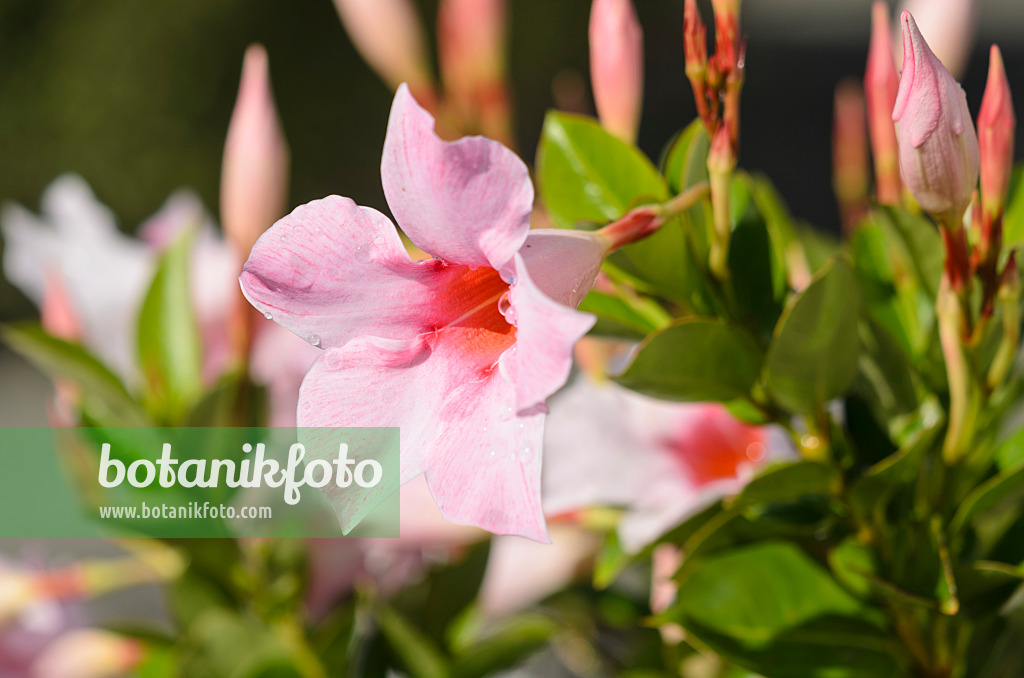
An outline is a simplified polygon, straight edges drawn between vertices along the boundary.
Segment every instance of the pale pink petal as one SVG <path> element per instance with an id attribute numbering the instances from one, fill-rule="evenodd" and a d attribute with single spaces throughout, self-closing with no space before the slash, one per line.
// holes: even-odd
<path id="1" fill-rule="evenodd" d="M 482 137 L 467 137 L 455 142 L 444 142 L 434 132 L 434 118 L 414 100 L 407 87 L 401 86 L 395 96 L 383 152 L 381 171 L 384 193 L 398 224 L 414 243 L 423 250 L 450 263 L 502 268 L 520 248 L 527 235 L 534 194 L 527 167 L 514 153 L 500 144 Z"/>
<path id="2" fill-rule="evenodd" d="M 541 544 L 511 537 L 500 537 L 493 539 L 488 562 L 480 592 L 480 604 L 488 616 L 495 617 L 507 615 L 530 606 L 564 587 L 582 574 L 599 546 L 599 536 L 565 525 L 551 527 L 551 544 Z"/>
<path id="3" fill-rule="evenodd" d="M 564 229 L 535 229 L 530 231 L 520 254 L 532 280 L 543 293 L 555 301 L 572 308 L 577 307 L 593 285 L 609 247 L 609 240 L 596 233 Z"/>
<path id="4" fill-rule="evenodd" d="M 313 345 L 341 346 L 353 338 L 364 334 L 396 339 L 413 337 L 424 329 L 423 315 L 431 305 L 433 276 L 443 265 L 440 261 L 411 262 L 392 223 L 374 209 L 358 206 L 347 198 L 332 196 L 299 207 L 278 222 L 257 241 L 240 277 L 242 291 L 250 302 L 269 319 L 275 320 Z"/>
<path id="5" fill-rule="evenodd" d="M 514 389 L 497 370 L 480 370 L 476 365 L 466 365 L 459 342 L 444 335 L 432 333 L 407 341 L 361 337 L 340 348 L 327 349 L 308 374 L 300 391 L 299 426 L 388 426 L 401 428 L 401 478 L 404 483 L 424 471 L 433 494 L 446 519 L 504 534 L 518 534 L 539 540 L 546 539 L 539 488 L 542 415 L 516 416 Z"/>
<path id="6" fill-rule="evenodd" d="M 543 406 L 544 401 L 564 385 L 571 371 L 573 346 L 593 325 L 596 319 L 593 315 L 580 312 L 551 299 L 540 290 L 522 259 L 516 258 L 515 279 L 509 294 L 510 305 L 505 317 L 516 326 L 516 346 L 502 356 L 502 367 L 515 384 L 517 412 L 526 412 Z M 588 289 L 592 279 L 585 284 Z"/>
<path id="7" fill-rule="evenodd" d="M 253 380 L 267 387 L 270 413 L 269 422 L 270 426 L 287 427 L 296 425 L 299 390 L 303 379 L 314 361 L 321 355 L 322 351 L 304 341 L 276 323 L 266 323 L 254 339 L 249 368 Z"/>

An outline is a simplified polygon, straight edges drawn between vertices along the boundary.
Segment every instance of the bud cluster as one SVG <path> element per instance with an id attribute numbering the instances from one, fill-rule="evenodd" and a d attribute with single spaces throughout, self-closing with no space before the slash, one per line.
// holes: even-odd
<path id="1" fill-rule="evenodd" d="M 684 8 L 684 46 L 686 74 L 693 90 L 698 112 L 713 139 L 725 127 L 733 159 L 737 155 L 739 135 L 739 101 L 744 77 L 745 45 L 739 34 L 739 0 L 716 0 L 712 2 L 715 26 L 715 53 L 709 56 L 707 49 L 707 29 L 701 17 L 695 0 L 686 0 Z"/>

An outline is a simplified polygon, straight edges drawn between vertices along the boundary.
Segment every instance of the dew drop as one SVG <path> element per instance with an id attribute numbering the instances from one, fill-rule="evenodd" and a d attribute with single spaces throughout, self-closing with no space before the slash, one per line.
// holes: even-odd
<path id="1" fill-rule="evenodd" d="M 321 347 L 321 340 L 318 334 L 311 334 L 308 339 L 308 343 L 315 347 Z"/>
<path id="2" fill-rule="evenodd" d="M 273 318 L 272 313 L 268 312 L 264 312 L 264 317 L 269 320 L 272 320 Z"/>
<path id="3" fill-rule="evenodd" d="M 530 462 L 533 458 L 533 449 L 529 446 L 525 446 L 522 450 L 520 457 L 519 457 L 521 461 L 525 463 Z"/>

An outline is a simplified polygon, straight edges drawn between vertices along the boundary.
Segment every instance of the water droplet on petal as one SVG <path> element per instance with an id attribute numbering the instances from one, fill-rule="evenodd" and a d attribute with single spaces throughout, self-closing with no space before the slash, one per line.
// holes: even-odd
<path id="1" fill-rule="evenodd" d="M 522 450 L 520 460 L 525 463 L 532 461 L 533 457 L 533 448 L 529 446 L 525 446 Z"/>
<path id="2" fill-rule="evenodd" d="M 264 317 L 269 320 L 272 320 L 273 318 L 272 313 L 268 312 L 264 312 Z"/>
<path id="3" fill-rule="evenodd" d="M 309 336 L 308 341 L 312 346 L 316 347 L 320 347 L 321 343 L 321 338 L 317 334 L 313 334 Z"/>

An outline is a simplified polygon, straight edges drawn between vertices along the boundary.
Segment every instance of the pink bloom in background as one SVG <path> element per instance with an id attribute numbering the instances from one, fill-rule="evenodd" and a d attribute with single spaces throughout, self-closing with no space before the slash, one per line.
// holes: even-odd
<path id="1" fill-rule="evenodd" d="M 680 404 L 656 400 L 626 390 L 611 383 L 598 384 L 583 375 L 552 400 L 545 442 L 547 457 L 544 481 L 545 510 L 551 516 L 597 506 L 618 506 L 626 509 L 619 526 L 619 539 L 626 551 L 635 552 L 722 496 L 738 492 L 760 464 L 772 457 L 785 456 L 790 448 L 774 430 L 742 425 L 719 404 Z"/>
<path id="2" fill-rule="evenodd" d="M 952 221 L 959 221 L 977 184 L 979 171 L 979 145 L 963 90 L 931 50 L 910 13 L 904 12 L 901 17 L 904 51 L 904 65 L 893 115 L 899 146 L 900 169 L 903 180 L 924 210 Z"/>
<path id="3" fill-rule="evenodd" d="M 601 122 L 610 132 L 629 142 L 635 141 L 638 130 L 642 105 L 644 67 L 643 40 L 642 30 L 631 0 L 594 0 L 591 9 L 589 31 L 591 80 L 597 112 Z"/>
<path id="4" fill-rule="evenodd" d="M 402 86 L 396 94 L 385 140 L 381 172 L 384 191 L 396 220 L 414 244 L 437 259 L 411 262 L 392 223 L 378 212 L 335 195 L 300 207 L 272 227 L 256 244 L 240 278 L 244 293 L 257 309 L 325 351 L 303 381 L 298 417 L 301 426 L 400 426 L 402 482 L 424 473 L 432 493 L 447 520 L 480 526 L 491 531 L 545 540 L 547 533 L 540 503 L 540 451 L 546 399 L 569 377 L 572 345 L 593 325 L 593 317 L 574 310 L 594 280 L 612 241 L 596 234 L 528 229 L 534 194 L 526 165 L 507 148 L 479 136 L 446 143 L 435 134 L 433 119 Z"/>
<path id="5" fill-rule="evenodd" d="M 899 12 L 908 11 L 916 20 L 922 33 L 928 40 L 936 56 L 956 79 L 964 75 L 969 57 L 974 43 L 977 14 L 977 0 L 904 0 Z M 901 54 L 897 44 L 896 55 Z M 904 63 L 900 55 L 900 63 Z"/>

